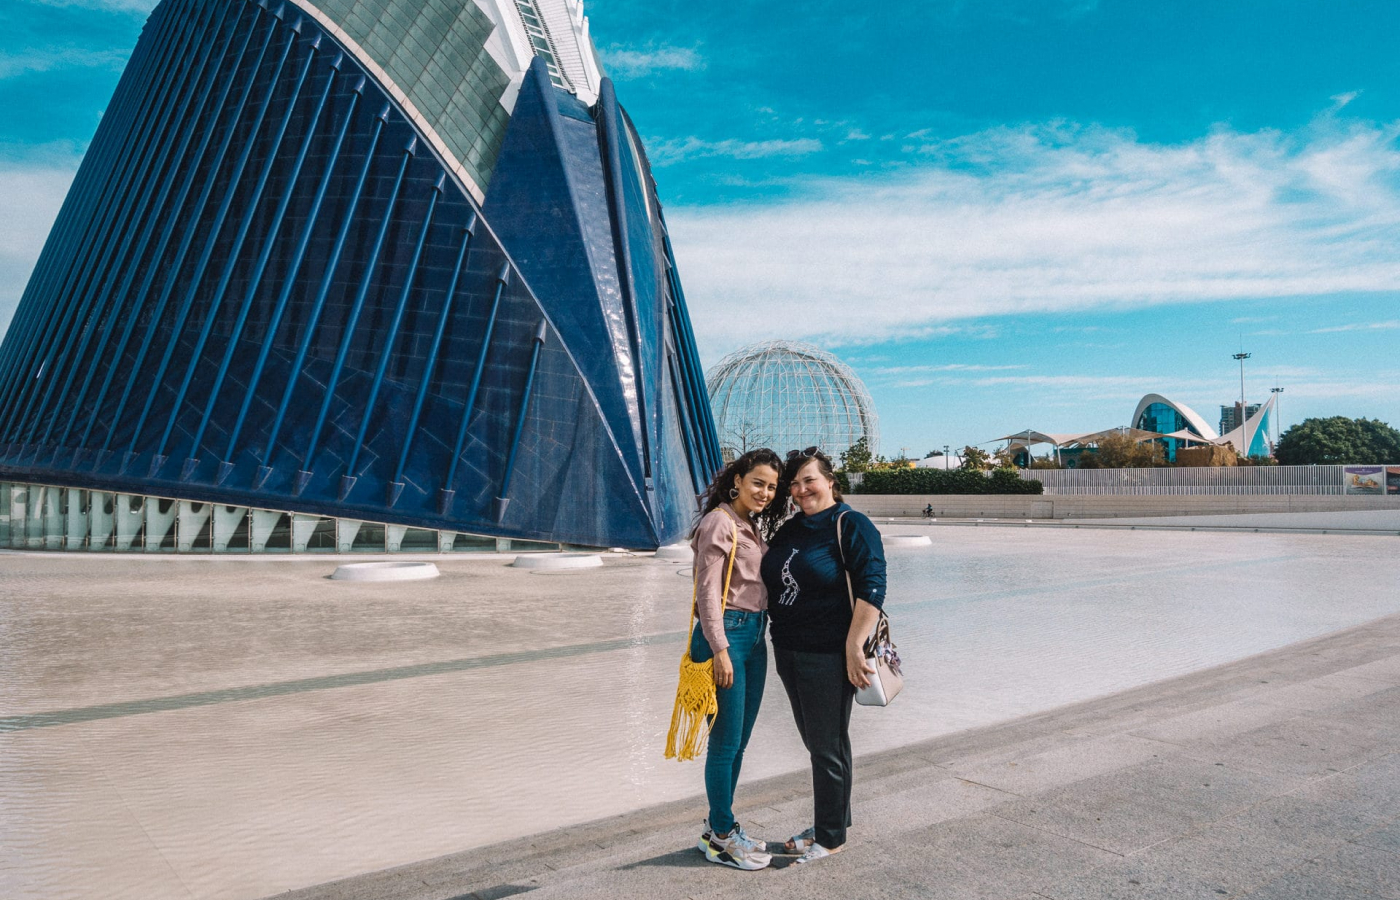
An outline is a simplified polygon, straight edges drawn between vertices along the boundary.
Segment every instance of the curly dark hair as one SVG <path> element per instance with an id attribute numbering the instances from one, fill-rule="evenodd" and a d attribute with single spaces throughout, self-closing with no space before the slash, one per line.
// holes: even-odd
<path id="1" fill-rule="evenodd" d="M 789 485 L 793 482 L 801 468 L 809 462 L 815 460 L 822 475 L 831 482 L 834 501 L 843 502 L 843 496 L 834 469 L 831 458 L 815 446 L 805 449 L 789 451 L 781 476 L 781 481 L 784 486 Z"/>
<path id="2" fill-rule="evenodd" d="M 740 480 L 760 465 L 768 465 L 780 476 L 773 502 L 752 517 L 754 524 L 765 537 L 771 537 L 787 515 L 788 497 L 787 482 L 783 477 L 783 462 L 776 452 L 768 448 L 760 448 L 745 453 L 723 468 L 713 479 L 702 496 L 701 508 L 696 523 L 722 503 L 731 501 L 730 491 L 734 486 L 736 478 Z"/>

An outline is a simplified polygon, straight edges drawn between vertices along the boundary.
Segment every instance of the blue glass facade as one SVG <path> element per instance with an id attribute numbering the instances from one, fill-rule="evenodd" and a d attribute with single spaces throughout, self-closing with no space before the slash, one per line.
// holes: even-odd
<path id="1" fill-rule="evenodd" d="M 591 109 L 553 84 L 537 58 L 522 86 L 483 205 L 477 204 L 391 95 L 349 51 L 295 8 L 245 0 L 164 0 L 150 18 L 50 234 L 0 352 L 0 479 L 286 510 L 504 537 L 644 548 L 675 540 L 689 528 L 696 494 L 721 463 L 707 396 L 662 213 L 640 141 L 607 82 Z"/>
<path id="2" fill-rule="evenodd" d="M 1162 434 L 1169 434 L 1189 429 L 1190 425 L 1184 415 L 1174 407 L 1164 403 L 1157 402 L 1149 404 L 1143 411 L 1133 427 Z M 1174 438 L 1161 438 L 1167 462 L 1176 462 L 1176 452 L 1182 442 Z"/>

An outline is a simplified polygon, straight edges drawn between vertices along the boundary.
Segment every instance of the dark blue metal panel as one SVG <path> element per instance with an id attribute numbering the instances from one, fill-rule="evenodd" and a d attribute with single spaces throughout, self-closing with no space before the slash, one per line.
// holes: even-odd
<path id="1" fill-rule="evenodd" d="M 140 176 L 139 167 L 130 164 L 145 155 L 148 121 L 161 107 L 165 91 L 123 91 L 119 89 L 114 105 L 113 125 L 128 117 L 132 106 L 145 99 L 137 134 L 122 133 L 119 137 L 101 143 L 102 150 L 86 168 L 89 176 L 101 170 L 104 183 L 99 187 L 84 186 L 78 196 L 85 197 L 86 226 L 76 254 L 84 260 L 57 288 L 57 298 L 45 309 L 49 317 L 43 325 L 29 330 L 30 341 L 26 362 L 14 365 L 17 372 L 34 365 L 35 359 L 43 359 L 33 377 L 24 387 L 23 407 L 14 385 L 6 385 L 0 395 L 12 398 L 0 427 L 0 433 L 7 432 L 17 418 L 29 419 L 31 428 L 22 439 L 29 440 L 40 421 L 29 416 L 40 389 L 39 376 L 49 384 L 41 408 L 47 409 L 53 386 L 60 380 L 60 363 L 53 359 L 55 348 L 62 357 L 71 341 L 68 330 L 74 314 L 81 308 L 80 324 L 90 306 L 88 290 L 84 290 L 106 264 L 118 242 L 99 239 L 114 217 L 120 215 Z M 174 27 L 183 26 L 175 43 L 182 45 L 192 38 L 200 23 L 197 16 L 187 16 L 182 23 L 174 16 L 162 16 L 162 38 Z M 167 77 L 171 74 L 168 65 L 157 72 Z M 62 324 L 54 324 L 61 311 Z M 144 68 L 138 64 L 134 71 Z"/>
<path id="2" fill-rule="evenodd" d="M 462 229 L 462 240 L 451 280 L 444 292 L 442 308 L 439 315 L 431 346 L 424 364 L 408 425 L 405 431 L 397 463 L 386 497 L 386 503 L 392 508 L 404 490 L 403 475 L 418 427 L 424 404 L 435 371 L 446 327 L 451 317 L 453 301 L 457 293 L 458 284 L 476 226 L 476 216 L 471 214 L 467 223 Z M 459 433 L 453 458 L 459 454 L 462 437 Z M 469 400 L 466 407 L 469 413 L 471 404 Z"/>
<path id="3" fill-rule="evenodd" d="M 643 489 L 646 465 L 643 459 L 638 381 L 633 346 L 614 250 L 613 225 L 603 173 L 597 126 L 585 108 L 581 117 L 563 118 L 558 108 L 562 98 L 574 99 L 553 86 L 543 61 L 536 59 L 521 87 L 483 211 L 555 323 L 564 345 L 576 349 L 574 356 L 608 421 L 628 426 L 614 434 L 634 473 L 639 489 Z"/>
<path id="4" fill-rule="evenodd" d="M 218 30 L 206 37 L 198 63 L 184 68 L 191 73 L 189 85 L 183 92 L 178 112 L 169 122 L 170 131 L 161 133 L 151 177 L 159 187 L 152 199 L 150 181 L 134 221 L 143 221 L 140 235 L 135 244 L 122 246 L 124 273 L 119 287 L 112 288 L 112 280 L 105 285 L 97 303 L 105 319 L 97 340 L 86 344 L 76 363 L 85 372 L 76 398 L 67 402 L 68 412 L 63 432 L 56 443 L 65 448 L 105 355 L 109 357 L 102 389 L 92 409 L 100 406 L 118 362 L 110 339 L 116 324 L 125 322 L 124 334 L 136 324 L 132 308 L 124 304 L 136 277 L 144 271 L 154 278 L 156 269 L 145 257 L 157 223 L 173 216 L 165 202 L 176 180 L 173 167 L 179 164 L 190 141 L 197 131 L 194 123 L 202 113 L 215 79 L 214 74 L 234 35 L 234 28 L 223 28 L 224 38 L 217 39 Z M 95 420 L 90 416 L 70 465 L 79 466 L 87 449 L 86 444 Z M 241 10 L 237 4 L 228 4 L 222 11 L 218 25 L 222 29 L 231 15 L 235 20 Z M 162 180 L 155 176 L 163 170 L 166 174 Z M 203 85 L 195 99 L 197 85 Z"/>
<path id="5" fill-rule="evenodd" d="M 164 0 L 152 17 L 50 237 L 0 355 L 0 477 L 515 537 L 649 548 L 685 533 L 694 499 L 718 458 L 694 347 L 641 145 L 605 83 L 605 103 L 591 110 L 533 73 L 522 91 L 485 212 L 454 178 L 450 167 L 351 52 L 313 22 L 284 21 L 261 0 Z M 206 448 L 222 448 L 217 467 L 200 465 Z M 186 459 L 178 474 L 161 465 L 177 453 Z"/>
<path id="6" fill-rule="evenodd" d="M 299 186 L 298 180 L 338 73 L 342 66 L 343 57 L 338 53 L 330 66 L 331 72 L 327 78 L 308 122 L 294 162 L 285 179 L 285 185 L 277 206 L 270 218 L 269 232 L 263 241 L 263 246 L 248 277 L 248 286 L 209 392 L 201 417 L 190 443 L 190 453 L 182 470 L 181 480 L 188 480 L 197 468 L 204 434 L 237 349 L 263 277 L 291 202 Z M 266 342 L 259 358 L 259 371 L 271 344 Z M 351 99 L 352 104 L 359 96 L 358 90 Z M 280 312 L 284 307 L 285 300 L 277 305 Z M 325 184 L 324 179 L 318 197 L 322 196 Z M 328 176 L 334 164 L 326 166 Z M 246 402 L 239 417 L 246 413 Z M 294 105 L 289 105 L 288 114 L 294 110 Z M 268 162 L 275 161 L 275 157 L 269 156 Z M 274 323 L 269 331 L 276 331 Z M 289 279 L 287 285 L 295 283 Z"/>

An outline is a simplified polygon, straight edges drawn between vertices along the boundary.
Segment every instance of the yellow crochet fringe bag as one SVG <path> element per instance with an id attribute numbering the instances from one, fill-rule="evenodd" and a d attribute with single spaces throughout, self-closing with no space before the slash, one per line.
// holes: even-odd
<path id="1" fill-rule="evenodd" d="M 665 750 L 665 758 L 686 761 L 694 759 L 705 751 L 712 718 L 718 711 L 717 697 L 713 674 L 713 658 L 702 663 L 692 662 L 690 648 L 698 612 L 698 570 L 693 585 L 690 631 L 680 665 L 678 688 Z M 738 529 L 737 522 L 731 522 L 733 529 L 732 543 L 722 593 L 722 612 L 726 607 L 737 549 Z"/>

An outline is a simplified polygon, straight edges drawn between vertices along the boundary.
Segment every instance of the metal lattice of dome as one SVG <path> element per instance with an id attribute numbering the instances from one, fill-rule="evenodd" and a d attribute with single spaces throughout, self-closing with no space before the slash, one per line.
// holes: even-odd
<path id="1" fill-rule="evenodd" d="M 706 380 L 719 439 L 726 459 L 765 445 L 781 452 L 816 445 L 835 458 L 865 436 L 870 452 L 878 453 L 879 439 L 878 421 L 872 400 L 863 383 L 849 367 L 832 354 L 805 343 L 777 340 L 747 346 L 725 357 L 707 373 Z"/>

